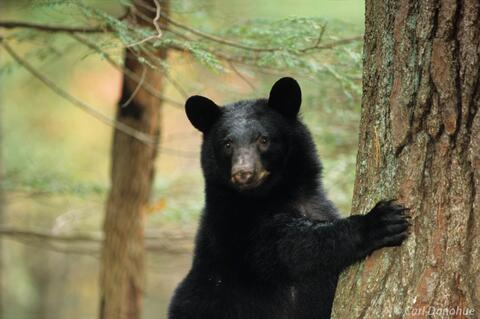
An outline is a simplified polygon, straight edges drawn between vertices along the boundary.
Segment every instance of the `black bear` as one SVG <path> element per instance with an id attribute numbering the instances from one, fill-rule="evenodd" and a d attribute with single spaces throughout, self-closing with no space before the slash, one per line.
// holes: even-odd
<path id="1" fill-rule="evenodd" d="M 191 270 L 175 291 L 169 310 L 169 319 L 278 319 L 329 318 L 338 276 L 343 269 L 379 248 L 400 245 L 407 236 L 409 223 L 402 206 L 391 201 L 381 201 L 367 214 L 341 218 L 333 204 L 326 198 L 320 178 L 322 168 L 311 135 L 298 116 L 301 103 L 301 89 L 293 78 L 283 78 L 274 83 L 268 99 L 245 100 L 221 107 L 205 97 L 191 96 L 186 103 L 186 113 L 192 125 L 203 133 L 201 161 L 205 182 L 205 206 L 200 222 Z"/>

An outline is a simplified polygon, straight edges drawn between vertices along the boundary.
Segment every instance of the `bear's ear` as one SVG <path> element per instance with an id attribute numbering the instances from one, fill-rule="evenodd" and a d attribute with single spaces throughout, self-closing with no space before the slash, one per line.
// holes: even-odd
<path id="1" fill-rule="evenodd" d="M 189 120 L 195 128 L 204 133 L 206 133 L 216 121 L 217 121 L 221 114 L 221 109 L 211 100 L 205 97 L 196 95 L 198 96 L 192 96 L 186 100 L 185 108 L 186 114 Z"/>
<path id="2" fill-rule="evenodd" d="M 273 86 L 270 92 L 268 103 L 268 105 L 280 113 L 288 118 L 296 118 L 297 115 L 300 109 L 301 101 L 301 90 L 299 85 L 297 81 L 290 77 L 285 77 L 278 80 Z"/>

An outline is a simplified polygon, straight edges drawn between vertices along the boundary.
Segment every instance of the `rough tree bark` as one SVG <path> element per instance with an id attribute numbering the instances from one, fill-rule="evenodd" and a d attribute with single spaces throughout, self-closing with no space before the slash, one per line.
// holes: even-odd
<path id="1" fill-rule="evenodd" d="M 108 198 L 104 223 L 105 240 L 102 252 L 100 282 L 101 289 L 100 312 L 100 319 L 138 319 L 141 315 L 145 275 L 144 263 L 145 253 L 143 227 L 143 211 L 150 195 L 154 174 L 154 161 L 157 153 L 155 145 L 145 144 L 115 129 L 114 132 L 112 149 L 111 188 Z M 160 121 L 161 101 L 142 88 L 136 80 L 124 75 L 122 92 L 117 111 L 116 120 L 158 139 L 160 130 Z M 137 75 L 137 80 L 141 79 L 160 93 L 164 85 L 162 77 L 158 72 L 140 63 L 134 51 L 126 49 L 124 65 Z M 155 2 L 148 0 L 134 0 L 130 22 L 136 25 L 151 26 L 156 12 L 146 9 L 145 4 L 155 9 Z M 168 14 L 169 6 L 167 0 L 160 1 L 162 14 Z M 166 59 L 167 51 L 162 49 L 155 53 L 161 59 Z M 144 16 L 150 17 L 151 21 L 139 20 L 136 11 Z M 159 19 L 160 28 L 165 27 L 166 21 Z"/>
<path id="2" fill-rule="evenodd" d="M 3 87 L 0 87 L 0 225 L 4 226 L 3 225 L 4 221 L 5 198 L 3 180 L 4 182 L 4 166 L 3 139 L 3 106 L 2 102 L 3 91 Z M 3 236 L 0 236 L 0 318 L 4 317 L 3 316 L 3 268 L 4 270 L 3 261 Z"/>
<path id="3" fill-rule="evenodd" d="M 396 198 L 411 209 L 413 226 L 410 238 L 401 248 L 383 250 L 375 253 L 364 262 L 350 268 L 341 276 L 334 305 L 333 318 L 478 318 L 480 314 L 480 111 L 480 2 L 476 0 L 367 0 L 364 57 L 363 94 L 360 139 L 353 204 L 353 212 L 364 212 L 378 200 L 384 198 Z"/>

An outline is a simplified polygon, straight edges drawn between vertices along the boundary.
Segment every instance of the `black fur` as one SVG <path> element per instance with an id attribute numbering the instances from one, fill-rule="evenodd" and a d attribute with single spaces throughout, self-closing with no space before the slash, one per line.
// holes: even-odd
<path id="1" fill-rule="evenodd" d="M 242 101 L 221 108 L 203 107 L 205 113 L 195 110 L 195 98 L 187 103 L 187 114 L 193 125 L 204 132 L 201 161 L 206 185 L 205 190 L 206 200 L 196 240 L 196 246 L 191 270 L 176 290 L 169 309 L 169 319 L 278 319 L 329 318 L 338 275 L 347 266 L 365 257 L 377 248 L 400 245 L 405 238 L 408 226 L 403 207 L 391 202 L 381 201 L 366 215 L 357 215 L 346 218 L 340 218 L 333 204 L 326 198 L 320 179 L 322 169 L 310 133 L 297 116 L 301 101 L 300 90 L 295 80 L 284 77 L 273 87 L 269 99 Z M 258 171 L 268 172 L 268 176 L 258 181 L 254 188 L 240 189 L 232 182 L 231 174 L 236 151 L 247 147 L 255 150 L 261 162 L 252 164 L 252 172 L 257 175 Z"/>

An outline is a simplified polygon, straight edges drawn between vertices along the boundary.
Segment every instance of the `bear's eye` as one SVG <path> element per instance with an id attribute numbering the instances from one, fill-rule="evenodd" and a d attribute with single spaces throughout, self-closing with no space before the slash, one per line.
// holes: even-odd
<path id="1" fill-rule="evenodd" d="M 264 136 L 261 136 L 259 140 L 260 144 L 264 145 L 268 144 L 268 138 Z"/>
<path id="2" fill-rule="evenodd" d="M 226 140 L 228 141 L 225 141 L 224 145 L 225 149 L 230 149 L 232 145 L 232 142 L 230 140 Z"/>

